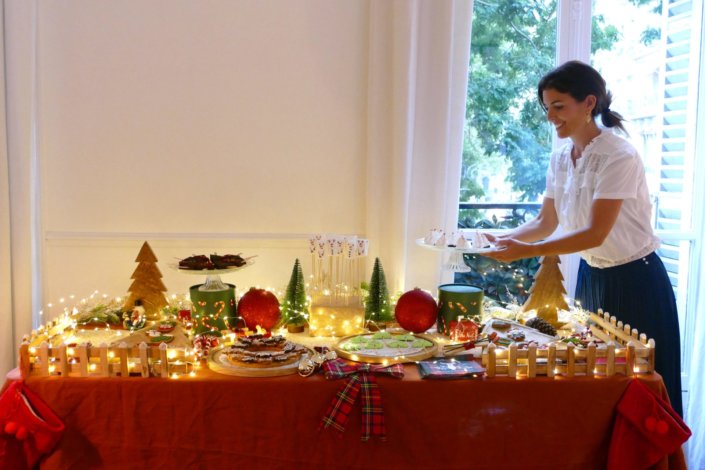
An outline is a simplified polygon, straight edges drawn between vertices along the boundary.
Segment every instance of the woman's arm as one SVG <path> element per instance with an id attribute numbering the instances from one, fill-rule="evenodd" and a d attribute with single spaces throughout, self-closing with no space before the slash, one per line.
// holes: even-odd
<path id="1" fill-rule="evenodd" d="M 527 243 L 516 238 L 498 238 L 495 243 L 497 250 L 484 255 L 504 262 L 510 262 L 517 259 L 540 256 L 555 255 L 577 252 L 596 247 L 602 244 L 616 222 L 622 203 L 622 199 L 597 199 L 592 202 L 589 222 L 587 227 L 568 233 L 556 238 L 535 243 Z"/>
<path id="2" fill-rule="evenodd" d="M 544 239 L 553 233 L 558 225 L 558 221 L 555 209 L 554 200 L 551 198 L 544 198 L 540 211 L 537 217 L 525 223 L 508 233 L 500 236 L 494 236 L 488 235 L 488 239 L 493 242 L 504 239 L 512 239 L 525 242 L 533 242 Z"/>

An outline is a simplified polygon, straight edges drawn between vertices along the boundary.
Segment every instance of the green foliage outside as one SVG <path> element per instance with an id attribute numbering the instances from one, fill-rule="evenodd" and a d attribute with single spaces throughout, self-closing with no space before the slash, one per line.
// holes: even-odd
<path id="1" fill-rule="evenodd" d="M 479 180 L 485 169 L 508 166 L 507 180 L 515 193 L 500 196 L 503 202 L 534 201 L 543 193 L 552 140 L 552 130 L 539 103 L 536 88 L 541 77 L 555 66 L 557 11 L 556 0 L 500 0 L 474 2 L 471 51 L 461 183 L 461 201 L 482 201 L 486 194 Z M 465 255 L 465 262 L 474 269 L 469 273 L 456 273 L 456 282 L 463 282 L 483 287 L 488 297 L 506 302 L 523 303 L 528 296 L 528 292 L 539 264 L 536 258 L 517 261 L 508 265 L 476 255 Z M 513 228 L 536 214 L 515 211 L 511 216 L 502 218 L 484 218 L 480 210 L 472 209 L 461 212 L 459 227 L 464 228 Z M 616 26 L 605 24 L 605 18 L 596 14 L 592 19 L 592 52 L 611 49 L 620 38 Z M 647 44 L 660 38 L 660 30 L 649 29 L 642 32 L 642 42 Z M 654 0 L 629 0 L 632 4 L 660 10 L 662 2 Z"/>
<path id="2" fill-rule="evenodd" d="M 527 208 L 521 207 L 516 207 L 507 215 L 499 218 L 495 215 L 483 218 L 477 215 L 482 211 L 475 209 L 461 209 L 459 217 L 458 227 L 464 229 L 507 229 L 514 228 L 536 217 L 540 209 L 531 207 Z"/>
<path id="3" fill-rule="evenodd" d="M 506 303 L 523 304 L 529 296 L 529 290 L 533 282 L 534 275 L 540 266 L 539 258 L 529 258 L 520 260 L 507 264 L 485 257 L 474 254 L 464 254 L 465 264 L 471 268 L 471 272 L 456 273 L 454 282 L 474 285 L 482 288 L 488 298 Z M 519 213 L 515 212 L 512 216 L 508 216 L 499 221 L 496 217 L 479 220 L 473 228 L 498 229 L 513 228 L 525 222 L 526 213 Z"/>
<path id="4" fill-rule="evenodd" d="M 507 178 L 514 191 L 518 192 L 520 201 L 534 200 L 545 190 L 545 174 L 550 154 L 552 132 L 536 96 L 536 87 L 542 75 L 555 66 L 556 34 L 556 0 L 491 1 L 478 1 L 474 4 L 471 51 L 461 192 L 463 201 L 477 200 L 485 195 L 483 188 L 477 181 L 483 167 L 505 161 L 509 163 Z M 593 19 L 592 38 L 593 52 L 603 49 L 610 49 L 619 38 L 616 27 L 605 24 L 604 18 L 596 15 Z M 507 193 L 505 203 L 513 197 Z"/>
<path id="5" fill-rule="evenodd" d="M 540 266 L 538 258 L 529 258 L 516 261 L 509 264 L 502 263 L 489 258 L 473 254 L 464 256 L 466 264 L 474 269 L 468 273 L 456 273 L 456 282 L 468 284 L 481 287 L 489 298 L 509 304 L 523 304 L 529 296 L 529 290 L 533 283 L 533 277 Z"/>

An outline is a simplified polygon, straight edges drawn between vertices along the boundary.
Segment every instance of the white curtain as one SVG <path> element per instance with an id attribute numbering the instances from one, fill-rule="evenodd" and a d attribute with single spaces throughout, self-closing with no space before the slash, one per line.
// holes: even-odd
<path id="1" fill-rule="evenodd" d="M 39 207 L 37 187 L 38 183 L 38 168 L 36 130 L 36 38 L 37 6 L 36 1 L 5 0 L 1 28 L 2 45 L 0 49 L 2 68 L 0 75 L 3 93 L 0 99 L 0 328 L 0 377 L 16 365 L 15 354 L 22 336 L 38 325 L 33 325 L 32 312 L 37 312 L 41 302 L 41 276 L 38 233 Z"/>
<path id="2" fill-rule="evenodd" d="M 432 228 L 454 230 L 457 226 L 460 174 L 470 42 L 472 0 L 395 0 L 370 2 L 370 38 L 368 104 L 367 236 L 378 243 L 371 246 L 371 260 L 378 255 L 387 274 L 390 291 L 397 292 L 419 287 L 434 291 L 439 282 L 450 280 L 451 273 L 440 274 L 442 261 L 438 252 L 429 252 L 415 245 L 414 240 L 423 236 Z"/>
<path id="3" fill-rule="evenodd" d="M 690 470 L 705 470 L 705 380 L 705 360 L 701 359 L 705 356 L 705 274 L 705 261 L 701 255 L 701 260 L 699 285 L 693 296 L 696 303 L 694 332 L 693 339 L 692 356 L 688 373 L 689 381 L 682 385 L 689 391 L 685 411 L 685 420 L 693 432 L 692 436 L 686 444 L 688 461 Z M 705 212 L 702 217 L 705 221 Z"/>
<path id="4" fill-rule="evenodd" d="M 5 104 L 5 79 L 4 72 L 5 68 L 4 43 L 4 17 L 0 22 L 0 75 L 0 207 L 0 374 L 3 374 L 13 367 L 15 346 L 13 336 L 12 284 L 11 279 L 11 230 L 10 221 L 8 148 L 7 144 Z M 4 375 L 0 375 L 1 380 Z"/>

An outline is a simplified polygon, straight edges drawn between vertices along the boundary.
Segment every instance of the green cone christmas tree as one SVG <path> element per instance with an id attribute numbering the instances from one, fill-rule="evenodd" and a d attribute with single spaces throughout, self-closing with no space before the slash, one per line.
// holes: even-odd
<path id="1" fill-rule="evenodd" d="M 287 327 L 290 332 L 299 332 L 303 330 L 309 315 L 307 297 L 306 299 L 304 276 L 299 259 L 296 258 L 289 283 L 286 290 L 285 298 L 282 304 L 281 314 L 281 318 L 282 325 Z"/>
<path id="2" fill-rule="evenodd" d="M 393 321 L 393 317 L 385 275 L 379 259 L 380 258 L 376 258 L 369 287 L 369 294 L 365 306 L 365 318 L 367 326 L 373 326 Z"/>

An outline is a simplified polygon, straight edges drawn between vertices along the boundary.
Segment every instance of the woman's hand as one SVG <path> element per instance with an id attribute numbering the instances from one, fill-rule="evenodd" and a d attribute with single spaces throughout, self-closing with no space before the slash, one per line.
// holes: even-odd
<path id="1" fill-rule="evenodd" d="M 488 241 L 494 245 L 496 245 L 499 240 L 504 239 L 504 236 L 496 236 L 490 233 L 484 233 L 484 234 Z"/>
<path id="2" fill-rule="evenodd" d="M 491 237 L 493 239 L 488 238 L 495 246 L 494 250 L 482 254 L 482 255 L 499 261 L 508 263 L 519 259 L 532 257 L 536 256 L 535 252 L 536 248 L 533 244 L 522 242 L 512 238 Z"/>

